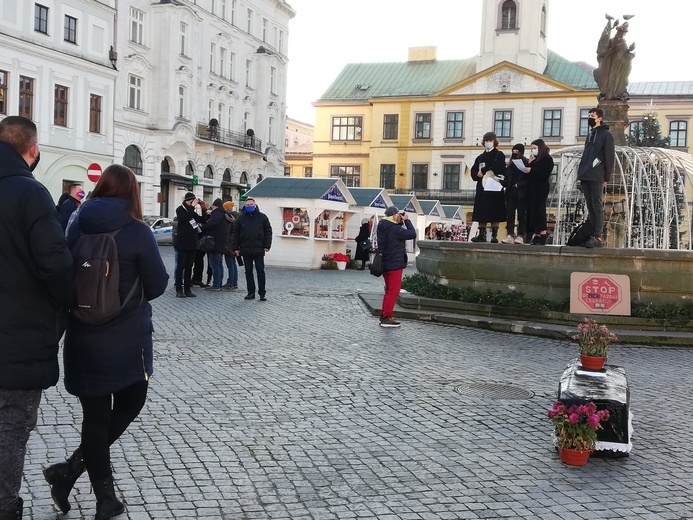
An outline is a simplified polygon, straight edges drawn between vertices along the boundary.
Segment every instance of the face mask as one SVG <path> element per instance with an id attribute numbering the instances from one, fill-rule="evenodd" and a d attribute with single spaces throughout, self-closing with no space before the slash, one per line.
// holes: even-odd
<path id="1" fill-rule="evenodd" d="M 484 142 L 484 146 L 487 151 L 489 151 L 493 149 L 494 147 L 494 142 L 492 141 L 486 141 L 488 142 Z"/>
<path id="2" fill-rule="evenodd" d="M 80 200 L 84 199 L 85 195 L 86 195 L 84 191 L 79 191 L 78 193 L 77 191 L 77 196 Z"/>
<path id="3" fill-rule="evenodd" d="M 531 155 L 535 157 L 538 155 L 538 149 L 531 149 L 530 152 Z"/>
<path id="4" fill-rule="evenodd" d="M 39 152 L 36 157 L 34 161 L 30 166 L 29 168 L 32 173 L 36 168 L 39 163 L 40 159 L 40 152 Z"/>
<path id="5" fill-rule="evenodd" d="M 245 206 L 245 210 L 246 212 L 251 213 L 255 211 L 256 207 L 254 206 Z"/>
<path id="6" fill-rule="evenodd" d="M 596 120 L 597 119 L 589 118 L 587 122 L 588 122 L 588 126 L 592 128 L 595 127 L 596 123 L 597 123 Z"/>
<path id="7" fill-rule="evenodd" d="M 514 156 L 518 156 L 518 158 L 520 154 L 519 151 L 515 150 L 514 149 L 512 153 L 513 155 Z"/>

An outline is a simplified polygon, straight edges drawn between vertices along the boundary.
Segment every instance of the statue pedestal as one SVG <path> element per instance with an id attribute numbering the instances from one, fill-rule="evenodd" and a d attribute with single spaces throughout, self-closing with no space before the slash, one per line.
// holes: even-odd
<path id="1" fill-rule="evenodd" d="M 626 146 L 626 134 L 629 126 L 628 113 L 629 106 L 625 100 L 613 99 L 603 99 L 598 102 L 598 107 L 604 111 L 604 115 L 603 122 L 609 125 L 616 146 Z"/>

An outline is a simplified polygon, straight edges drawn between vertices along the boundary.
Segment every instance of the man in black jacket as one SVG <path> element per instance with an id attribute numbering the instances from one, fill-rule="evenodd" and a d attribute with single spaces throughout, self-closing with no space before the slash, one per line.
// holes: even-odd
<path id="1" fill-rule="evenodd" d="M 257 272 L 258 292 L 261 301 L 266 301 L 265 273 L 264 268 L 264 255 L 270 250 L 272 239 L 272 229 L 268 217 L 259 211 L 254 199 L 248 197 L 241 214 L 235 222 L 231 247 L 236 256 L 242 256 L 245 267 L 247 290 L 246 300 L 255 299 L 255 292 L 256 288 L 253 271 L 253 264 Z"/>
<path id="2" fill-rule="evenodd" d="M 613 171 L 615 160 L 615 149 L 613 137 L 607 124 L 603 124 L 603 110 L 599 108 L 594 108 L 589 111 L 588 123 L 591 129 L 585 143 L 584 150 L 578 170 L 578 176 L 585 199 L 590 221 L 594 226 L 594 235 L 583 245 L 589 248 L 600 247 L 604 246 L 603 230 L 604 226 L 604 208 L 602 196 L 603 191 L 610 179 Z"/>
<path id="3" fill-rule="evenodd" d="M 0 385 L 0 519 L 22 517 L 23 501 L 19 496 L 27 441 L 31 431 L 36 425 L 38 408 L 43 390 L 56 384 L 59 376 L 58 358 L 58 342 L 64 330 L 60 320 L 61 308 L 69 305 L 73 295 L 72 275 L 73 259 L 66 245 L 63 231 L 56 218 L 56 209 L 52 198 L 44 186 L 35 179 L 31 173 L 39 158 L 36 125 L 28 119 L 10 115 L 0 122 L 0 190 L 4 200 L 0 208 L 0 242 L 4 250 L 0 258 Z"/>
<path id="4" fill-rule="evenodd" d="M 58 219 L 64 231 L 67 227 L 71 216 L 80 206 L 85 196 L 85 193 L 81 185 L 77 184 L 71 184 L 69 187 L 69 195 L 60 206 Z"/>
<path id="5" fill-rule="evenodd" d="M 202 217 L 196 213 L 195 208 L 198 203 L 198 199 L 194 193 L 188 192 L 184 197 L 183 203 L 176 209 L 176 216 L 178 220 L 177 230 L 176 245 L 178 252 L 178 260 L 175 273 L 175 280 L 176 296 L 181 298 L 188 297 L 197 297 L 192 291 L 192 272 L 196 254 L 199 236 L 200 238 Z"/>

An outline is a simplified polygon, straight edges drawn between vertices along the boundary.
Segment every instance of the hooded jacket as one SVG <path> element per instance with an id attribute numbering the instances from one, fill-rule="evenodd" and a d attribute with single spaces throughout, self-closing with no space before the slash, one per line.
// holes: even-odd
<path id="1" fill-rule="evenodd" d="M 408 260 L 406 249 L 406 241 L 412 239 L 416 238 L 416 231 L 410 220 L 404 220 L 404 226 L 400 225 L 390 218 L 386 218 L 377 223 L 377 249 L 383 253 L 383 271 L 392 271 L 403 269 L 407 266 Z"/>
<path id="2" fill-rule="evenodd" d="M 602 123 L 591 130 L 586 140 L 583 154 L 578 169 L 578 179 L 582 181 L 605 182 L 609 182 L 614 169 L 615 157 L 615 147 L 613 138 L 608 125 Z"/>
<path id="3" fill-rule="evenodd" d="M 56 207 L 46 188 L 34 178 L 22 156 L 8 143 L 0 142 L 0 190 L 4 199 L 0 207 L 0 291 L 0 388 L 12 390 L 21 389 L 45 389 L 56 384 L 59 376 L 58 359 L 58 343 L 63 331 L 60 320 L 60 309 L 73 301 L 73 259 L 65 243 L 64 234 L 56 217 Z"/>
<path id="4" fill-rule="evenodd" d="M 221 207 L 214 207 L 214 208 L 206 221 L 202 226 L 203 233 L 214 238 L 215 247 L 213 252 L 219 253 L 223 253 L 227 250 L 229 241 L 229 233 L 230 223 L 226 218 L 226 211 Z"/>
<path id="5" fill-rule="evenodd" d="M 269 250 L 272 242 L 272 229 L 268 218 L 265 214 L 261 213 L 257 205 L 256 209 L 252 212 L 243 211 L 235 221 L 231 244 L 231 249 L 234 251 L 239 250 L 241 256 L 256 255 L 264 256 L 265 249 Z"/>
<path id="6" fill-rule="evenodd" d="M 109 395 L 148 378 L 153 373 L 152 320 L 152 310 L 149 302 L 164 293 L 169 278 L 159 252 L 158 246 L 149 226 L 128 216 L 126 199 L 104 197 L 89 200 L 82 204 L 78 216 L 69 228 L 67 240 L 71 248 L 82 234 L 111 232 L 120 229 L 115 239 L 118 250 L 120 273 L 119 294 L 123 301 L 139 275 L 139 286 L 121 313 L 111 320 L 101 325 L 89 325 L 70 316 L 65 338 L 64 351 L 65 388 L 73 395 L 90 398 Z"/>

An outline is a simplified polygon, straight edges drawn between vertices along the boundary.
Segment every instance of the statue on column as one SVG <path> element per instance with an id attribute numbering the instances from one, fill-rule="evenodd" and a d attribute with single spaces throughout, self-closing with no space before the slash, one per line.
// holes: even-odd
<path id="1" fill-rule="evenodd" d="M 622 15 L 626 22 L 619 26 L 619 19 L 614 22 L 614 18 L 607 14 L 607 23 L 598 42 L 597 53 L 598 68 L 594 70 L 594 77 L 600 89 L 599 100 L 627 100 L 629 96 L 627 91 L 628 79 L 631 69 L 631 63 L 634 56 L 635 44 L 627 45 L 624 36 L 628 30 L 628 20 L 634 15 Z M 611 34 L 615 28 L 616 33 L 612 38 Z"/>

